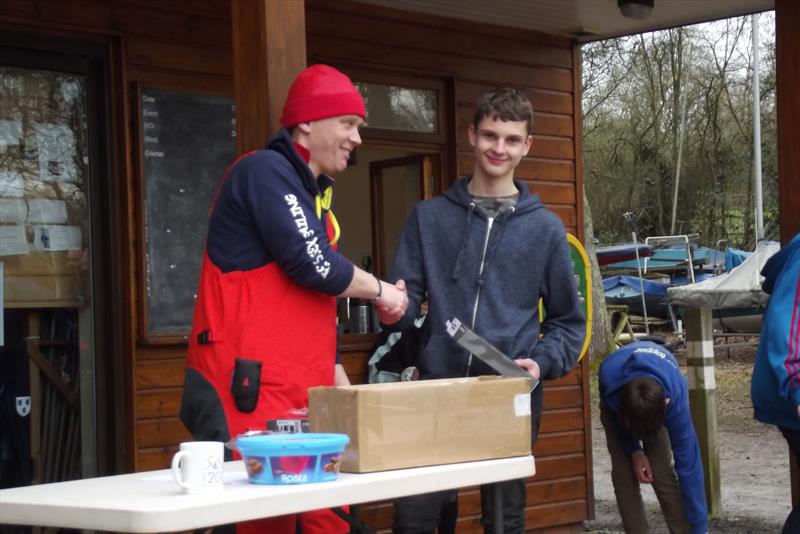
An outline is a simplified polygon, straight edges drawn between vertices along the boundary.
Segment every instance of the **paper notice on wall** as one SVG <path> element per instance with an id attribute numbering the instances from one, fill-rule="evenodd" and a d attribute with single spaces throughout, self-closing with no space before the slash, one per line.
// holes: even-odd
<path id="1" fill-rule="evenodd" d="M 22 125 L 21 121 L 11 120 L 0 120 L 0 154 L 5 153 L 8 149 L 9 146 L 20 145 L 20 139 L 22 136 Z"/>
<path id="2" fill-rule="evenodd" d="M 27 221 L 30 224 L 63 224 L 67 222 L 67 217 L 66 204 L 64 200 L 44 199 L 27 199 L 28 210 Z"/>
<path id="3" fill-rule="evenodd" d="M 78 250 L 81 248 L 81 230 L 79 226 L 61 225 L 32 225 L 34 237 L 33 249 L 41 251 L 55 251 Z"/>
<path id="4" fill-rule="evenodd" d="M 5 171 L 0 171 L 0 197 L 9 198 L 22 198 L 24 195 L 24 181 L 22 176 L 19 172 Z"/>
<path id="5" fill-rule="evenodd" d="M 0 198 L 0 223 L 15 223 L 20 224 L 25 222 L 27 214 L 27 205 L 25 199 L 7 198 Z"/>
<path id="6" fill-rule="evenodd" d="M 24 225 L 0 225 L 0 256 L 4 256 L 26 254 L 30 251 L 26 236 Z"/>
<path id="7" fill-rule="evenodd" d="M 39 179 L 43 181 L 72 181 L 77 179 L 77 171 L 75 165 L 76 155 L 75 141 L 73 132 L 67 125 L 59 124 L 34 124 L 34 128 L 38 151 L 39 169 Z"/>

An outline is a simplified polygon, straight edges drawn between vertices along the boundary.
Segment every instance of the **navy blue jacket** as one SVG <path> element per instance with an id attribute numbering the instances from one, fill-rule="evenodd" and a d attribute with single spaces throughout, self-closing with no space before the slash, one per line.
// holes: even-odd
<path id="1" fill-rule="evenodd" d="M 537 195 L 531 195 L 524 184 L 515 182 L 520 194 L 517 204 L 490 221 L 477 206 L 467 190 L 468 176 L 457 181 L 445 194 L 417 204 L 407 222 L 397 248 L 390 280 L 406 280 L 410 304 L 404 318 L 389 329 L 408 330 L 419 313 L 420 304 L 428 299 L 430 327 L 423 342 L 419 361 L 420 379 L 448 378 L 497 373 L 481 362 L 471 359 L 467 351 L 459 347 L 446 333 L 445 320 L 457 317 L 511 358 L 532 358 L 539 364 L 543 378 L 561 377 L 573 368 L 580 352 L 585 334 L 585 319 L 581 310 L 564 228 L 559 218 L 543 206 Z M 541 323 L 536 306 L 542 297 L 547 319 Z"/>
<path id="2" fill-rule="evenodd" d="M 619 411 L 619 390 L 632 378 L 641 376 L 652 379 L 660 384 L 666 398 L 670 399 L 665 416 L 665 426 L 669 435 L 676 471 L 681 489 L 684 510 L 694 534 L 708 532 L 706 500 L 704 490 L 704 473 L 698 444 L 689 409 L 687 383 L 674 356 L 661 346 L 651 342 L 642 341 L 629 344 L 608 356 L 601 365 L 599 375 L 599 385 L 600 399 L 608 412 L 624 449 L 631 454 L 641 448 L 639 442 L 620 428 L 617 423 Z"/>
<path id="3" fill-rule="evenodd" d="M 240 158 L 229 170 L 217 194 L 209 223 L 207 242 L 208 255 L 213 264 L 224 273 L 253 270 L 275 262 L 286 275 L 297 284 L 334 296 L 343 293 L 353 278 L 353 264 L 330 246 L 324 223 L 316 215 L 315 197 L 332 185 L 332 179 L 324 175 L 316 178 L 294 147 L 288 132 L 284 129 L 270 139 L 265 150 L 254 151 Z"/>

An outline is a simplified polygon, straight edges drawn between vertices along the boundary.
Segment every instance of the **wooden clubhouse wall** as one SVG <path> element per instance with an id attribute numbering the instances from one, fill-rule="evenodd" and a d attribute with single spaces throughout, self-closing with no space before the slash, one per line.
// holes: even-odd
<path id="1" fill-rule="evenodd" d="M 451 179 L 472 169 L 472 154 L 465 135 L 477 95 L 490 88 L 508 84 L 525 90 L 531 95 L 535 108 L 534 141 L 530 155 L 524 159 L 517 173 L 563 220 L 568 230 L 582 239 L 580 115 L 580 79 L 577 54 L 570 40 L 515 30 L 405 13 L 366 5 L 325 0 L 307 0 L 306 17 L 309 62 L 323 61 L 360 69 L 433 77 L 444 80 L 452 94 L 448 125 L 450 141 L 446 154 Z M 132 114 L 131 89 L 133 82 L 159 87 L 233 96 L 230 9 L 228 2 L 213 0 L 124 0 L 90 1 L 5 0 L 0 23 L 28 31 L 80 37 L 105 38 L 116 47 L 119 88 L 119 124 L 126 124 Z M 137 342 L 138 268 L 141 251 L 137 238 L 138 208 L 136 204 L 132 134 L 128 127 L 119 127 L 119 155 L 116 174 L 129 225 L 118 238 L 129 244 L 128 257 L 121 260 L 131 287 L 126 289 L 126 319 L 130 321 L 130 339 L 126 339 L 129 390 L 125 397 L 130 418 L 123 424 L 127 445 L 123 463 L 128 471 L 166 468 L 178 442 L 191 438 L 178 419 L 185 351 L 183 345 L 147 345 Z M 588 367 L 584 362 L 565 378 L 545 384 L 545 411 L 539 440 L 535 449 L 537 475 L 529 481 L 527 524 L 533 531 L 562 532 L 593 515 Z M 461 491 L 459 532 L 479 532 L 480 499 L 476 489 Z M 344 346 L 343 360 L 353 381 L 363 383 L 369 339 Z M 377 528 L 388 528 L 392 519 L 389 503 L 361 507 L 364 519 Z"/>

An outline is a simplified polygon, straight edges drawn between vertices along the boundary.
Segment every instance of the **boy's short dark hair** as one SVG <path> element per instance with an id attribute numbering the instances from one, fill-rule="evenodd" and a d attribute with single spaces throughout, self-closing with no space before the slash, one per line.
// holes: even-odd
<path id="1" fill-rule="evenodd" d="M 484 94 L 478 99 L 472 125 L 477 129 L 481 120 L 486 117 L 493 117 L 505 121 L 526 121 L 528 134 L 532 133 L 533 111 L 532 104 L 527 96 L 513 88 L 506 87 L 493 90 Z"/>
<path id="2" fill-rule="evenodd" d="M 619 396 L 619 423 L 622 429 L 637 439 L 645 439 L 655 436 L 663 426 L 664 422 L 666 407 L 664 391 L 658 382 L 650 378 L 639 376 L 631 379 L 621 388 Z"/>

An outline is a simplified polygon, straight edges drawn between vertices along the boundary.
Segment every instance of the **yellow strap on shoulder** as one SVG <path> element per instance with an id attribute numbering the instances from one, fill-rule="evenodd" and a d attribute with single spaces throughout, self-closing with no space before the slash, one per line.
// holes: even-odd
<path id="1" fill-rule="evenodd" d="M 341 233 L 338 222 L 334 214 L 330 208 L 332 200 L 333 191 L 333 187 L 328 187 L 322 195 L 317 195 L 315 199 L 317 217 L 321 220 L 323 219 L 322 215 L 323 209 L 327 214 L 330 222 L 334 230 L 334 235 L 330 242 L 331 246 L 337 243 Z"/>

